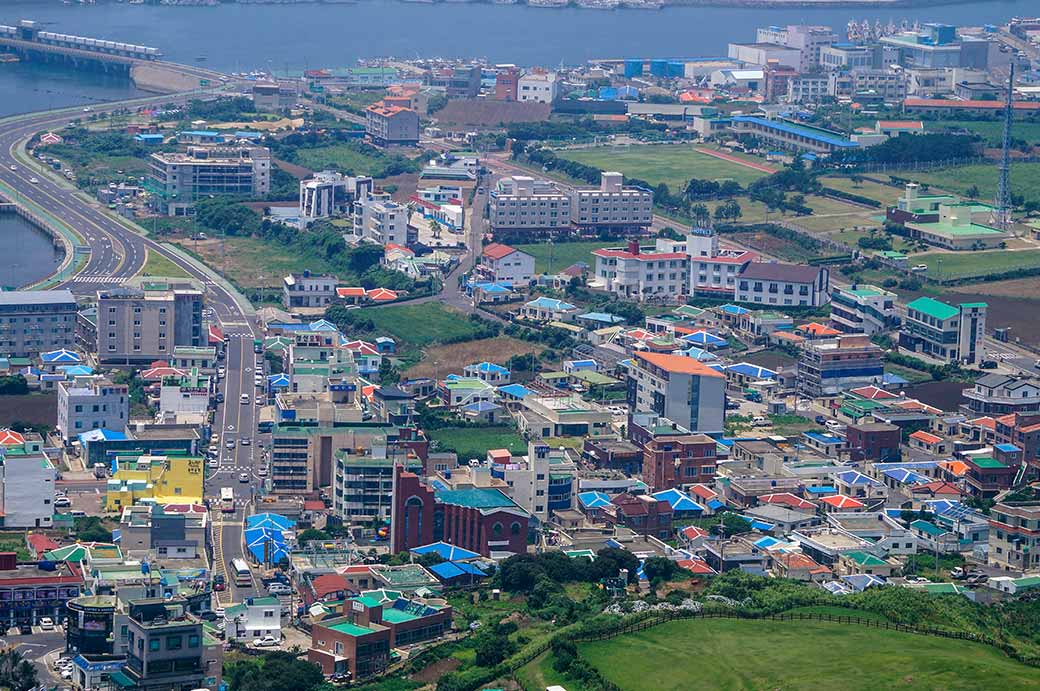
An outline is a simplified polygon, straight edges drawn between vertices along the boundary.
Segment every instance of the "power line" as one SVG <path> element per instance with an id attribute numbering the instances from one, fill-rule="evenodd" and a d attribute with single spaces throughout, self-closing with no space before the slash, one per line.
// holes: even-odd
<path id="1" fill-rule="evenodd" d="M 1007 231 L 1011 225 L 1011 213 L 1012 209 L 1010 183 L 1010 146 L 1013 111 L 1014 61 L 1010 65 L 1010 71 L 1006 99 L 1002 140 L 1002 152 L 1001 161 L 998 168 L 998 186 L 992 218 L 992 224 L 1001 230 Z"/>

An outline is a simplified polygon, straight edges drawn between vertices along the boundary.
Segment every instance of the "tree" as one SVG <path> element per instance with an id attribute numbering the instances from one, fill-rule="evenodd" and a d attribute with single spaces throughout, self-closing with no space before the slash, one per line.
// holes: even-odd
<path id="1" fill-rule="evenodd" d="M 0 395 L 23 395 L 28 393 L 28 386 L 25 377 L 20 374 L 14 375 L 0 376 Z"/>
<path id="2" fill-rule="evenodd" d="M 751 523 L 746 518 L 732 513 L 728 512 L 722 515 L 721 524 L 721 530 L 724 536 L 727 537 L 737 534 L 749 531 L 751 528 Z"/>
<path id="3" fill-rule="evenodd" d="M 977 199 L 980 195 L 980 191 L 977 185 L 972 184 L 965 192 L 966 196 L 967 196 L 971 199 Z"/>
<path id="4" fill-rule="evenodd" d="M 23 657 L 22 653 L 15 649 L 10 648 L 0 651 L 0 687 L 12 691 L 29 691 L 37 686 L 38 680 L 36 667 Z"/>
<path id="5" fill-rule="evenodd" d="M 380 363 L 379 372 L 379 379 L 381 384 L 396 384 L 400 379 L 400 373 L 388 358 L 383 358 Z"/>
<path id="6" fill-rule="evenodd" d="M 318 529 L 312 528 L 308 528 L 300 533 L 297 537 L 297 544 L 303 544 L 309 541 L 326 541 L 331 539 L 328 533 Z"/>
<path id="7" fill-rule="evenodd" d="M 102 519 L 98 516 L 84 516 L 75 519 L 74 524 L 75 529 L 78 539 L 85 542 L 112 542 L 112 532 L 103 526 Z"/>
<path id="8" fill-rule="evenodd" d="M 643 567 L 644 574 L 651 583 L 667 581 L 671 580 L 679 570 L 675 561 L 662 557 L 652 557 L 645 560 Z"/>

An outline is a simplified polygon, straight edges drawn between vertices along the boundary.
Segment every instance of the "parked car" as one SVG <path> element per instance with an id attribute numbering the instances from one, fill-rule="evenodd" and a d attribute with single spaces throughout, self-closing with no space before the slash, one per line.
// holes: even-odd
<path id="1" fill-rule="evenodd" d="M 962 579 L 967 576 L 967 572 L 961 567 L 954 567 L 950 572 L 950 577 L 956 579 Z"/>
<path id="2" fill-rule="evenodd" d="M 825 416 L 821 415 L 816 415 L 814 419 L 815 424 L 823 425 L 827 422 L 827 418 Z"/>
<path id="3" fill-rule="evenodd" d="M 23 623 L 18 626 L 19 633 L 22 635 L 32 635 L 32 626 L 26 623 Z"/>
<path id="4" fill-rule="evenodd" d="M 205 621 L 214 621 L 218 618 L 215 612 L 211 611 L 207 611 L 200 614 L 200 618 Z"/>
<path id="5" fill-rule="evenodd" d="M 54 620 L 49 617 L 44 617 L 39 620 L 39 626 L 41 630 L 46 631 L 53 631 L 55 628 Z"/>
<path id="6" fill-rule="evenodd" d="M 243 483 L 245 483 L 249 482 L 249 474 L 245 472 L 241 472 L 239 476 L 239 481 Z"/>
<path id="7" fill-rule="evenodd" d="M 279 641 L 272 636 L 268 635 L 261 638 L 257 638 L 253 640 L 253 647 L 270 647 L 279 645 Z"/>
<path id="8" fill-rule="evenodd" d="M 980 362 L 979 367 L 981 369 L 996 369 L 998 366 L 998 362 L 995 360 L 984 360 Z"/>
<path id="9" fill-rule="evenodd" d="M 928 270 L 928 266 L 925 264 L 918 264 L 913 266 L 910 270 L 913 272 L 925 272 Z"/>
<path id="10" fill-rule="evenodd" d="M 58 508 L 63 508 L 70 507 L 72 504 L 71 500 L 67 497 L 56 497 L 54 501 L 54 506 Z"/>

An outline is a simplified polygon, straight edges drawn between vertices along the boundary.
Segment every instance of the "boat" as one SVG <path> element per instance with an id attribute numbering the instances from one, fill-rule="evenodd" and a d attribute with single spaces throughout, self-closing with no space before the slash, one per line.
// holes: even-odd
<path id="1" fill-rule="evenodd" d="M 517 4 L 519 0 L 491 0 L 492 4 L 501 5 L 510 5 Z"/>
<path id="2" fill-rule="evenodd" d="M 569 0 L 528 0 L 528 5 L 532 7 L 537 7 L 558 8 L 565 7 L 569 4 Z"/>
<path id="3" fill-rule="evenodd" d="M 578 7 L 586 9 L 609 10 L 616 9 L 620 4 L 620 0 L 577 0 Z"/>

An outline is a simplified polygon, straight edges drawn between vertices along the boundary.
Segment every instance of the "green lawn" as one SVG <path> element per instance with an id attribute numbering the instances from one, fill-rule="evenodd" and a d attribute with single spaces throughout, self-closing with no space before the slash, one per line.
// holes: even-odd
<path id="1" fill-rule="evenodd" d="M 595 263 L 591 251 L 605 247 L 620 246 L 626 244 L 619 240 L 610 242 L 599 241 L 546 243 L 515 245 L 516 249 L 526 252 L 535 258 L 535 271 L 541 273 L 547 273 L 551 271 L 558 271 L 568 267 L 577 262 L 584 262 L 594 269 Z"/>
<path id="2" fill-rule="evenodd" d="M 622 689 L 672 691 L 691 689 L 864 689 L 1035 689 L 1040 672 L 1010 659 L 994 648 L 974 643 L 850 625 L 808 621 L 788 622 L 725 620 L 674 621 L 644 631 L 607 640 L 580 644 L 581 656 Z"/>
<path id="3" fill-rule="evenodd" d="M 673 193 L 680 191 L 689 179 L 732 179 L 744 186 L 767 175 L 754 169 L 697 152 L 690 143 L 677 145 L 636 145 L 621 147 L 601 147 L 595 148 L 557 151 L 559 157 L 576 161 L 604 170 L 620 171 L 627 177 L 640 179 L 655 185 L 665 182 Z"/>
<path id="4" fill-rule="evenodd" d="M 386 165 L 387 159 L 383 156 L 370 155 L 360 151 L 352 145 L 343 143 L 313 148 L 299 149 L 293 158 L 292 162 L 315 171 L 334 169 L 346 173 L 378 176 Z"/>
<path id="5" fill-rule="evenodd" d="M 542 691 L 551 686 L 561 686 L 569 691 L 587 691 L 587 687 L 571 676 L 558 673 L 552 667 L 553 656 L 549 652 L 539 656 L 516 672 L 516 679 L 526 691 Z"/>
<path id="6" fill-rule="evenodd" d="M 363 310 L 364 316 L 371 318 L 377 330 L 385 331 L 396 339 L 419 346 L 463 338 L 475 335 L 479 329 L 462 313 L 436 302 L 427 302 L 413 305 L 406 304 L 381 308 L 371 308 Z"/>
<path id="7" fill-rule="evenodd" d="M 188 278 L 189 274 L 179 266 L 164 256 L 150 249 L 147 252 L 147 260 L 138 275 L 163 277 L 172 278 Z"/>
<path id="8" fill-rule="evenodd" d="M 0 533 L 0 552 L 15 552 L 18 561 L 29 561 L 31 556 L 26 545 L 24 533 Z"/>
<path id="9" fill-rule="evenodd" d="M 485 460 L 488 449 L 507 448 L 514 454 L 526 453 L 527 446 L 512 427 L 504 426 L 467 428 L 451 427 L 428 431 L 428 436 L 438 444 L 438 450 L 452 450 L 456 452 L 461 463 L 474 459 Z"/>
<path id="10" fill-rule="evenodd" d="M 825 186 L 878 201 L 885 205 L 890 205 L 894 204 L 902 192 L 900 188 L 886 185 L 866 180 L 857 184 L 847 177 L 837 176 L 824 176 L 819 181 Z M 879 208 L 876 213 L 883 213 L 883 208 Z"/>
<path id="11" fill-rule="evenodd" d="M 937 252 L 924 253 L 914 256 L 914 262 L 927 264 L 929 268 L 927 276 L 940 279 L 961 278 L 986 275 L 995 272 L 1023 268 L 1034 268 L 1040 266 L 1040 250 L 995 250 L 991 251 Z"/>
<path id="12" fill-rule="evenodd" d="M 187 239 L 177 240 L 179 245 L 199 255 L 206 264 L 221 272 L 226 264 L 226 276 L 243 288 L 263 287 L 280 289 L 283 276 L 289 273 L 309 270 L 320 273 L 332 270 L 322 257 L 301 255 L 293 252 L 283 245 L 258 238 L 233 236 L 225 239 L 222 251 L 219 237 L 197 242 Z"/>
<path id="13" fill-rule="evenodd" d="M 1002 139 L 1003 123 L 999 120 L 973 121 L 963 120 L 939 120 L 935 121 L 926 121 L 925 126 L 928 131 L 942 131 L 948 129 L 965 129 L 980 135 L 985 139 L 990 146 L 999 147 Z M 1040 123 L 1034 122 L 1016 121 L 1012 128 L 1012 138 L 1021 139 L 1034 144 L 1040 143 Z"/>
<path id="14" fill-rule="evenodd" d="M 979 191 L 979 199 L 985 201 L 992 200 L 995 196 L 997 184 L 997 168 L 996 163 L 947 168 L 912 174 L 915 180 L 928 184 L 934 188 L 945 190 L 962 195 L 974 185 Z M 1011 167 L 1011 188 L 1014 193 L 1023 195 L 1026 201 L 1040 201 L 1040 163 L 1013 163 Z"/>

